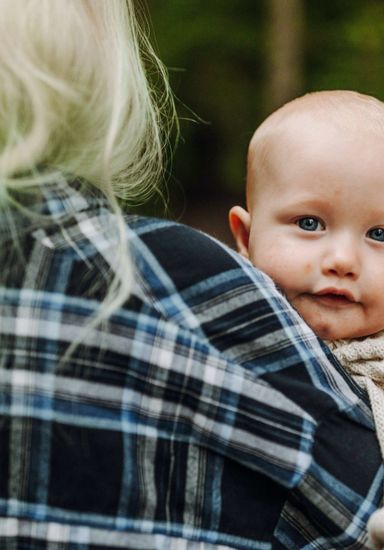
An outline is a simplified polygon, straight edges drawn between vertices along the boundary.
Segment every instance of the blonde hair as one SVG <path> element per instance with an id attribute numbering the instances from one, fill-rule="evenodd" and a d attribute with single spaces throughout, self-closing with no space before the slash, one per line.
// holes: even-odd
<path id="1" fill-rule="evenodd" d="M 376 98 L 368 95 L 348 90 L 332 90 L 308 93 L 289 102 L 272 113 L 256 130 L 250 142 L 248 157 L 247 182 L 247 202 L 251 204 L 258 173 L 268 168 L 274 141 L 280 137 L 285 131 L 290 122 L 298 120 L 301 115 L 313 117 L 313 119 L 340 129 L 350 136 L 354 131 L 360 134 L 367 131 L 381 140 L 384 136 L 384 103 Z"/>
<path id="2" fill-rule="evenodd" d="M 131 287 L 133 270 L 126 242 L 126 231 L 118 199 L 129 203 L 144 199 L 156 186 L 162 173 L 165 147 L 174 118 L 174 107 L 164 68 L 151 48 L 145 34 L 138 25 L 132 0 L 0 0 L 0 205 L 5 201 L 10 190 L 39 189 L 60 173 L 75 175 L 101 190 L 108 199 L 116 217 L 119 236 L 116 252 L 117 267 L 98 320 L 104 318 L 128 297 Z M 149 84 L 146 74 L 150 71 L 156 74 L 156 83 Z"/>

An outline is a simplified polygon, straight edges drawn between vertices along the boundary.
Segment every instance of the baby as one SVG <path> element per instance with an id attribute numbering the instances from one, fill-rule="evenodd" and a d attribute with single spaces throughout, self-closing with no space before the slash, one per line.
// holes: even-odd
<path id="1" fill-rule="evenodd" d="M 294 307 L 319 337 L 325 340 L 343 365 L 368 392 L 372 406 L 379 442 L 384 456 L 384 334 L 384 285 L 384 104 L 375 98 L 349 91 L 329 91 L 309 94 L 288 103 L 267 118 L 255 132 L 249 147 L 247 183 L 247 210 L 236 205 L 229 212 L 230 226 L 239 251 L 263 271 L 269 274 Z M 378 546 L 382 543 L 376 521 L 372 523 Z"/>

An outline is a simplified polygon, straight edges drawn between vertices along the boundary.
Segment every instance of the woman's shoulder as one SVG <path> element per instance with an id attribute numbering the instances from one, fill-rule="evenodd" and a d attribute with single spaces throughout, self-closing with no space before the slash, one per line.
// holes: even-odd
<path id="1" fill-rule="evenodd" d="M 178 287 L 190 286 L 194 282 L 198 282 L 204 279 L 211 278 L 239 268 L 246 263 L 236 252 L 214 238 L 194 228 L 173 221 L 135 216 L 127 216 L 128 231 L 130 236 L 131 248 L 135 256 L 141 256 L 145 254 L 149 254 L 156 258 L 156 262 L 176 279 Z"/>

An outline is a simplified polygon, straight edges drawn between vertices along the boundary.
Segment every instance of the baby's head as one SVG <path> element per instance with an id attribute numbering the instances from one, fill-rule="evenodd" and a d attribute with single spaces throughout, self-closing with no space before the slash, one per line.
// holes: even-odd
<path id="1" fill-rule="evenodd" d="M 235 205 L 230 212 L 230 226 L 240 252 L 251 260 L 253 264 L 271 276 L 303 318 L 321 338 L 330 339 L 361 337 L 384 329 L 384 104 L 374 98 L 349 91 L 332 91 L 308 94 L 289 103 L 268 117 L 255 133 L 249 146 L 247 184 L 247 210 Z"/>

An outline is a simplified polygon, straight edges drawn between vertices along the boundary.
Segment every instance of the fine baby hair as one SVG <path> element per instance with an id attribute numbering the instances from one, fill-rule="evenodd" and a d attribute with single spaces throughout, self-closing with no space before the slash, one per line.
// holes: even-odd
<path id="1" fill-rule="evenodd" d="M 266 118 L 255 131 L 249 145 L 247 179 L 247 202 L 249 203 L 257 185 L 257 179 L 260 173 L 268 164 L 272 147 L 273 141 L 285 132 L 290 123 L 300 119 L 305 123 L 311 124 L 311 120 L 318 120 L 328 124 L 336 130 L 342 131 L 346 136 L 352 132 L 367 132 L 381 139 L 384 135 L 384 103 L 372 96 L 349 90 L 334 90 L 330 91 L 321 91 L 308 93 L 285 104 Z"/>

